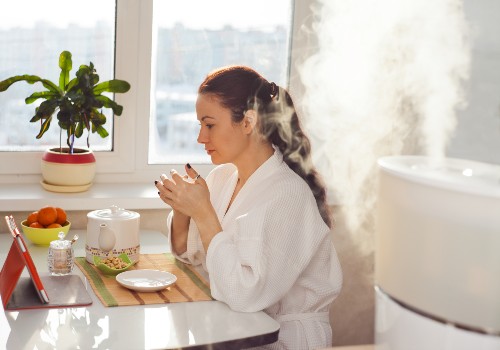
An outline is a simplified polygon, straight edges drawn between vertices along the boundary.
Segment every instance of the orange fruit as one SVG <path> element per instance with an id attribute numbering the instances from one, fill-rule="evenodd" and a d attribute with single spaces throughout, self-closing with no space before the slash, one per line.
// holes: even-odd
<path id="1" fill-rule="evenodd" d="M 38 211 L 33 211 L 35 212 L 30 213 L 27 218 L 27 226 L 29 226 L 33 223 L 38 221 Z"/>
<path id="2" fill-rule="evenodd" d="M 29 227 L 36 228 L 46 228 L 38 222 L 33 222 L 33 223 L 29 225 Z"/>
<path id="3" fill-rule="evenodd" d="M 57 216 L 56 223 L 63 225 L 67 220 L 67 215 L 64 209 L 57 207 L 56 206 Z"/>
<path id="4" fill-rule="evenodd" d="M 49 225 L 44 228 L 58 228 L 62 227 L 62 225 L 58 223 L 53 223 Z"/>
<path id="5" fill-rule="evenodd" d="M 39 208 L 38 215 L 38 221 L 41 225 L 46 226 L 56 222 L 57 218 L 57 211 L 55 207 L 49 206 L 47 206 L 40 209 Z"/>

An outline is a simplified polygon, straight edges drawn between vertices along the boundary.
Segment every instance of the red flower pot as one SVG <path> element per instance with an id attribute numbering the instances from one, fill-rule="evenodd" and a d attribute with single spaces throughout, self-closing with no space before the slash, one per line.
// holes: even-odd
<path id="1" fill-rule="evenodd" d="M 41 162 L 41 166 L 42 176 L 46 184 L 57 186 L 86 186 L 91 184 L 95 175 L 96 167 L 96 161 L 93 153 L 91 150 L 75 148 L 73 154 L 68 153 L 69 148 L 53 148 L 44 152 Z"/>

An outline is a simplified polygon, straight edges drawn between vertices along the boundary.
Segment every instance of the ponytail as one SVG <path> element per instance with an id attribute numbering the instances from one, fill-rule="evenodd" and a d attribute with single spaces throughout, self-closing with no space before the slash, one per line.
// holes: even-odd
<path id="1" fill-rule="evenodd" d="M 237 123 L 242 121 L 245 111 L 251 109 L 256 110 L 259 116 L 259 123 L 260 131 L 268 141 L 277 147 L 283 155 L 283 161 L 307 183 L 315 197 L 318 209 L 325 223 L 331 228 L 332 222 L 329 209 L 326 200 L 326 190 L 318 173 L 312 163 L 310 141 L 303 131 L 301 126 L 291 97 L 287 91 L 273 83 L 268 81 L 252 69 L 244 66 L 229 66 L 217 70 L 209 74 L 201 84 L 198 90 L 198 94 L 212 94 L 218 97 L 221 104 L 231 111 L 232 121 Z"/>
<path id="2" fill-rule="evenodd" d="M 331 228 L 333 224 L 330 211 L 326 199 L 326 190 L 319 174 L 312 163 L 311 154 L 311 147 L 309 139 L 304 133 L 295 109 L 290 95 L 285 89 L 279 88 L 277 95 L 264 107 L 265 120 L 261 124 L 261 131 L 271 143 L 278 147 L 283 156 L 285 163 L 307 183 L 315 197 L 318 209 L 325 223 Z"/>

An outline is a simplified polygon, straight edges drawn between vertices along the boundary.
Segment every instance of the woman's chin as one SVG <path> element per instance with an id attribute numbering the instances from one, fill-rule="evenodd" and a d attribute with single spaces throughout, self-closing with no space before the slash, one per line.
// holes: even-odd
<path id="1" fill-rule="evenodd" d="M 211 153 L 210 156 L 212 164 L 217 165 L 223 164 L 224 163 L 220 157 L 218 157 L 213 153 Z"/>

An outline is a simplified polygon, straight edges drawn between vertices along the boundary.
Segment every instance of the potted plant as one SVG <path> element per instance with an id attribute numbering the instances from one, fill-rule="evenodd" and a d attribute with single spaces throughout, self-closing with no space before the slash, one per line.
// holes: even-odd
<path id="1" fill-rule="evenodd" d="M 40 130 L 36 138 L 40 139 L 50 127 L 54 115 L 57 111 L 57 122 L 60 128 L 60 142 L 59 147 L 48 149 L 42 157 L 42 174 L 46 187 L 57 191 L 58 185 L 63 191 L 68 191 L 68 186 L 73 186 L 78 189 L 89 187 L 95 174 L 95 158 L 90 147 L 90 133 L 96 133 L 103 138 L 110 136 L 104 126 L 107 117 L 99 110 L 103 108 L 111 108 L 115 115 L 121 115 L 124 108 L 102 93 L 126 93 L 130 88 L 130 84 L 123 80 L 115 79 L 99 83 L 99 78 L 92 62 L 88 65 L 81 65 L 74 78 L 70 80 L 70 72 L 72 68 L 72 54 L 68 51 L 62 51 L 59 57 L 59 66 L 61 70 L 58 83 L 32 75 L 20 75 L 11 77 L 0 82 L 0 92 L 7 90 L 14 83 L 24 81 L 30 84 L 41 83 L 46 90 L 33 93 L 25 99 L 26 104 L 30 104 L 39 99 L 45 100 L 35 109 L 35 114 L 29 122 L 40 122 Z M 75 140 L 83 135 L 87 129 L 87 149 L 75 147 Z M 62 139 L 63 129 L 66 134 L 66 146 L 62 147 Z"/>

